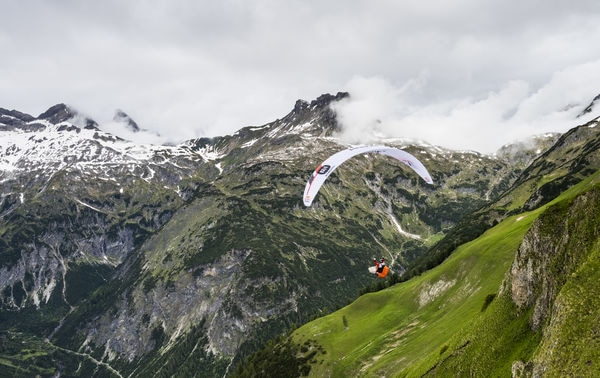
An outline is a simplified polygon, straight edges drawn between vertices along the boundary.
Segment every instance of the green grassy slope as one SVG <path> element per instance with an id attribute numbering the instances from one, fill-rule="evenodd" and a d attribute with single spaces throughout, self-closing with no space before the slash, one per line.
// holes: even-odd
<path id="1" fill-rule="evenodd" d="M 557 204 L 570 204 L 575 197 L 592 189 L 598 191 L 599 172 L 534 211 L 512 216 L 487 231 L 480 237 L 459 247 L 443 264 L 408 281 L 379 292 L 362 296 L 353 303 L 334 313 L 306 324 L 292 333 L 286 346 L 304 365 L 299 371 L 318 377 L 377 376 L 452 376 L 456 374 L 474 376 L 510 376 L 515 361 L 523 361 L 523 370 L 532 369 L 530 361 L 542 361 L 558 373 L 561 365 L 544 354 L 544 343 L 553 343 L 539 331 L 533 331 L 530 325 L 532 307 L 517 309 L 509 294 L 499 292 L 521 242 L 534 221 L 550 207 Z M 600 272 L 597 268 L 598 241 L 590 240 L 596 249 L 574 274 L 557 299 L 566 303 L 563 317 L 551 323 L 550 332 L 568 334 L 560 337 L 562 357 L 576 358 L 568 355 L 569 338 L 577 338 L 586 333 L 597 334 L 597 311 L 588 305 L 594 297 L 586 290 L 586 298 L 578 297 L 587 282 L 600 279 Z M 279 363 L 275 360 L 265 361 L 258 358 L 245 366 L 265 374 Z M 586 359 L 577 366 L 586 366 L 598 353 L 575 341 L 579 355 L 584 354 Z M 573 322 L 578 316 L 587 319 L 583 330 L 561 325 Z"/>
<path id="2" fill-rule="evenodd" d="M 311 375 L 318 376 L 378 376 L 393 373 L 424 373 L 428 367 L 444 350 L 454 348 L 450 343 L 453 336 L 462 332 L 481 314 L 487 296 L 496 294 L 506 271 L 510 265 L 520 241 L 537 214 L 532 213 L 525 216 L 513 217 L 487 232 L 480 238 L 459 248 L 448 260 L 438 267 L 407 282 L 376 293 L 363 296 L 349 306 L 324 318 L 306 325 L 295 332 L 293 337 L 301 345 L 307 340 L 315 340 L 328 352 L 321 355 L 312 366 Z"/>
<path id="3" fill-rule="evenodd" d="M 526 256 L 518 256 L 503 285 L 503 293 L 489 307 L 483 316 L 477 317 L 466 332 L 456 335 L 448 352 L 440 356 L 429 371 L 431 376 L 465 375 L 474 376 L 507 376 L 511 374 L 519 376 L 598 376 L 600 369 L 598 362 L 600 358 L 599 345 L 600 301 L 597 296 L 600 279 L 599 259 L 600 235 L 598 227 L 600 220 L 600 187 L 597 173 L 596 178 L 583 183 L 551 203 L 539 216 L 534 227 L 536 233 L 526 242 L 549 240 L 528 251 Z M 516 305 L 511 292 L 515 269 L 525 264 L 532 274 L 528 286 L 529 303 Z M 586 193 L 572 198 L 582 189 Z"/>

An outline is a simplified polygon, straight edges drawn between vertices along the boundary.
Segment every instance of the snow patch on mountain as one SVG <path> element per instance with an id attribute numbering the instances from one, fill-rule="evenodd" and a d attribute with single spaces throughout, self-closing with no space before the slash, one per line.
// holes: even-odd
<path id="1" fill-rule="evenodd" d="M 0 125 L 0 182 L 5 181 L 18 171 L 43 170 L 50 175 L 59 170 L 69 168 L 80 169 L 103 177 L 110 176 L 110 167 L 117 165 L 133 170 L 150 162 L 155 165 L 171 165 L 178 166 L 177 160 L 181 158 L 191 161 L 199 160 L 212 161 L 220 157 L 214 151 L 204 150 L 194 151 L 188 146 L 184 144 L 176 146 L 145 144 L 140 144 L 125 140 L 95 128 L 81 128 L 67 121 L 55 124 L 45 119 L 37 119 L 15 127 L 7 127 L 6 120 L 9 116 L 4 115 Z M 146 178 L 153 177 L 150 171 Z"/>
<path id="2" fill-rule="evenodd" d="M 194 152 L 200 156 L 206 161 L 217 161 L 221 159 L 227 155 L 226 153 L 218 151 L 215 147 L 211 145 L 212 146 L 207 146 L 200 148 L 194 149 Z"/>

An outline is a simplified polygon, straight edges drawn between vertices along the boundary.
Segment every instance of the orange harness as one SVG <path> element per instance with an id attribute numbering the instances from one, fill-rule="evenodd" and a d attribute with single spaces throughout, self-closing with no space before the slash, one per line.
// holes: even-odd
<path id="1" fill-rule="evenodd" d="M 377 272 L 377 276 L 380 278 L 382 278 L 386 277 L 389 271 L 389 269 L 387 265 L 385 266 L 384 266 L 381 272 Z"/>

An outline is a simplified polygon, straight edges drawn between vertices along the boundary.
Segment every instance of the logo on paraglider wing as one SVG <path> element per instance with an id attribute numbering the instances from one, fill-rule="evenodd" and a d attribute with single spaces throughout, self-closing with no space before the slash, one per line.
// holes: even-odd
<path id="1" fill-rule="evenodd" d="M 321 174 L 325 174 L 330 170 L 331 166 L 329 165 L 319 165 L 315 171 L 314 171 L 309 179 L 309 185 L 312 185 L 312 183 L 317 176 L 317 175 Z"/>
<path id="2" fill-rule="evenodd" d="M 322 165 L 317 171 L 318 174 L 325 174 L 330 170 L 331 166 L 329 165 Z"/>

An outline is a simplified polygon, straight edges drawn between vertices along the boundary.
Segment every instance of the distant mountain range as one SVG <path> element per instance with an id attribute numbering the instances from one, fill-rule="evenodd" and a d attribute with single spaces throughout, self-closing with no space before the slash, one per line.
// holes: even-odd
<path id="1" fill-rule="evenodd" d="M 272 338 L 351 302 L 361 293 L 408 279 L 437 265 L 462 244 L 513 214 L 539 208 L 597 171 L 597 120 L 564 134 L 549 134 L 504 147 L 494 156 L 452 150 L 407 140 L 388 140 L 386 144 L 404 149 L 421 159 L 434 178 L 435 186 L 424 185 L 411 171 L 381 156 L 362 156 L 332 174 L 310 209 L 302 206 L 302 190 L 313 169 L 329 155 L 345 147 L 336 137 L 340 129 L 330 104 L 350 95 L 323 95 L 310 102 L 299 100 L 288 115 L 264 126 L 243 128 L 231 136 L 195 139 L 173 146 L 145 145 L 126 140 L 102 131 L 102 126 L 61 103 L 36 117 L 0 107 L 0 339 L 0 366 L 15 375 L 140 376 L 221 376 L 231 374 L 244 358 L 263 347 Z M 365 270 L 374 256 L 386 256 L 394 273 L 387 282 L 377 281 Z M 120 110 L 114 118 L 134 131 L 140 127 Z"/>

